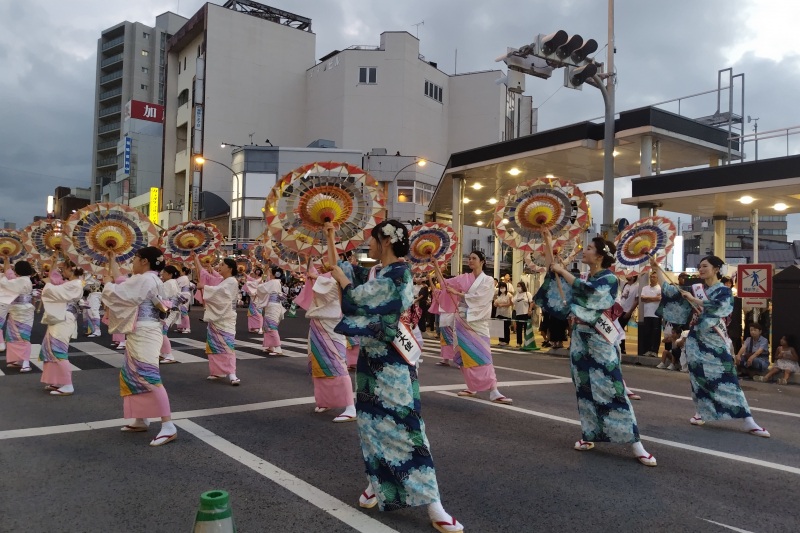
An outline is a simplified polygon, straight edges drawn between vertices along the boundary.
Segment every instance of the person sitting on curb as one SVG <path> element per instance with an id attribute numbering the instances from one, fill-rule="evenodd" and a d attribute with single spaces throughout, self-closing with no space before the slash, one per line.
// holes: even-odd
<path id="1" fill-rule="evenodd" d="M 735 357 L 734 361 L 739 372 L 739 377 L 752 377 L 752 374 L 760 375 L 768 369 L 769 365 L 769 348 L 767 339 L 761 335 L 762 331 L 762 326 L 756 322 L 749 325 L 750 336 L 745 342 Z"/>
<path id="2" fill-rule="evenodd" d="M 792 373 L 800 372 L 800 365 L 798 365 L 798 354 L 794 347 L 795 341 L 794 336 L 790 335 L 786 335 L 780 338 L 779 345 L 775 350 L 774 359 L 775 363 L 765 376 L 755 376 L 753 381 L 766 382 L 770 382 L 773 377 L 783 371 L 783 377 L 776 380 L 779 385 L 786 385 Z"/>

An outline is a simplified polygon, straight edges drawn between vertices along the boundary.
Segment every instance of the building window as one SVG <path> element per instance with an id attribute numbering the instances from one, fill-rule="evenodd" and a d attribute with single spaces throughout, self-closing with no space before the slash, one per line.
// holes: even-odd
<path id="1" fill-rule="evenodd" d="M 149 53 L 148 51 L 143 49 L 142 51 L 141 49 L 141 55 L 146 57 L 147 55 L 148 57 Z"/>
<path id="2" fill-rule="evenodd" d="M 150 34 L 146 32 L 143 32 L 143 39 L 149 39 Z"/>
<path id="3" fill-rule="evenodd" d="M 147 73 L 149 72 L 149 68 L 144 66 L 142 66 L 141 69 L 143 73 Z"/>
<path id="4" fill-rule="evenodd" d="M 443 91 L 442 87 L 427 80 L 426 79 L 424 86 L 424 92 L 426 96 L 439 102 L 442 103 L 443 99 Z"/>
<path id="5" fill-rule="evenodd" d="M 148 88 L 149 87 L 145 84 L 141 84 L 141 86 L 140 86 L 142 90 L 147 90 Z"/>
<path id="6" fill-rule="evenodd" d="M 435 191 L 435 186 L 416 181 L 406 180 L 397 180 L 397 195 L 398 202 L 405 203 L 413 203 L 426 206 L 429 204 Z"/>
<path id="7" fill-rule="evenodd" d="M 359 72 L 359 84 L 377 84 L 377 67 L 360 67 Z"/>
<path id="8" fill-rule="evenodd" d="M 178 105 L 179 107 L 184 105 L 188 103 L 189 99 L 189 89 L 185 89 L 179 94 L 178 99 Z"/>
<path id="9" fill-rule="evenodd" d="M 734 241 L 736 242 L 731 241 L 727 241 L 726 244 L 726 248 L 729 249 L 741 249 L 743 244 L 739 241 Z"/>

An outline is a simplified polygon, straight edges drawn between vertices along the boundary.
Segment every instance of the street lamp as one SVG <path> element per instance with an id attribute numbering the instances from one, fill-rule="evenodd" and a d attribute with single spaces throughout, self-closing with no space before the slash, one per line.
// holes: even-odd
<path id="1" fill-rule="evenodd" d="M 230 167 L 224 163 L 198 155 L 195 159 L 195 162 L 199 165 L 204 165 L 204 163 L 209 162 L 215 163 L 229 170 L 233 176 L 237 179 L 238 190 L 240 195 L 239 200 L 239 213 L 242 214 L 241 185 L 241 176 Z M 240 231 L 236 231 L 236 236 L 234 240 L 234 246 L 238 251 L 239 245 L 239 235 L 244 226 L 243 216 L 238 217 L 240 224 Z M 229 217 L 229 226 L 228 230 L 229 239 L 232 234 L 233 204 L 233 194 L 232 194 Z"/>

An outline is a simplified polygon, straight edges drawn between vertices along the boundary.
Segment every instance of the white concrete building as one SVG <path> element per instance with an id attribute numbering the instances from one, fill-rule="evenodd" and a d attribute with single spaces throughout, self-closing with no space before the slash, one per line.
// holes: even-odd
<path id="1" fill-rule="evenodd" d="M 243 145 L 248 135 L 260 145 L 271 136 L 287 146 L 304 146 L 305 112 L 305 72 L 313 64 L 315 37 L 310 30 L 310 20 L 275 10 L 236 11 L 242 2 L 237 2 L 231 9 L 207 2 L 168 43 L 163 175 L 163 201 L 184 206 L 183 220 L 200 218 L 199 191 L 211 192 L 231 202 L 231 171 L 223 166 L 231 163 L 230 150 L 220 147 L 223 142 Z M 194 161 L 194 155 L 201 155 L 222 165 L 207 164 L 201 168 Z"/>
<path id="2" fill-rule="evenodd" d="M 117 152 L 119 143 L 124 137 L 122 129 L 125 104 L 131 100 L 162 104 L 164 99 L 164 76 L 166 40 L 185 23 L 186 19 L 170 12 L 165 12 L 157 17 L 155 27 L 136 22 L 122 22 L 103 31 L 97 43 L 97 57 L 93 131 L 91 201 L 102 201 L 103 187 L 115 181 L 118 168 Z M 160 155 L 153 163 L 160 162 Z M 136 196 L 136 190 L 129 193 Z"/>
<path id="3" fill-rule="evenodd" d="M 213 193 L 230 204 L 233 192 L 232 175 L 242 171 L 232 161 L 230 149 L 220 145 L 245 145 L 249 135 L 251 144 L 271 144 L 282 147 L 330 147 L 364 153 L 361 164 L 386 186 L 390 215 L 403 220 L 423 219 L 427 204 L 450 154 L 531 132 L 531 98 L 510 93 L 506 85 L 495 81 L 504 74 L 499 70 L 449 75 L 419 54 L 419 40 L 406 32 L 383 32 L 377 46 L 355 46 L 331 52 L 315 62 L 315 36 L 311 31 L 311 20 L 248 0 L 227 3 L 225 7 L 206 3 L 169 42 L 164 141 L 163 202 L 184 206 L 183 219 L 201 218 L 200 192 Z M 253 225 L 231 232 L 244 238 L 256 238 Z M 193 160 L 200 153 L 210 162 L 200 167 Z M 419 158 L 431 162 L 427 167 L 414 167 Z M 250 216 L 235 215 L 234 220 Z"/>

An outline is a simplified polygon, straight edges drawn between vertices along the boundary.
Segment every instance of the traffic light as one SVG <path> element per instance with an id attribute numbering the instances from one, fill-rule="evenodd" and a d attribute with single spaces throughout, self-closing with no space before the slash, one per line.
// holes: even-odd
<path id="1" fill-rule="evenodd" d="M 577 50 L 581 48 L 584 44 L 583 40 L 581 36 L 576 34 L 568 39 L 566 43 L 558 47 L 555 52 L 557 57 L 562 60 L 563 60 L 569 57 Z"/>
<path id="2" fill-rule="evenodd" d="M 593 39 L 589 39 L 583 43 L 580 47 L 571 52 L 570 57 L 571 61 L 576 65 L 581 65 L 589 56 L 597 51 L 598 47 L 597 41 Z"/>
<path id="3" fill-rule="evenodd" d="M 558 60 L 555 54 L 557 49 L 567 43 L 569 39 L 567 32 L 563 30 L 559 30 L 551 34 L 547 35 L 540 34 L 537 38 L 537 51 L 539 56 L 548 59 Z"/>
<path id="4" fill-rule="evenodd" d="M 565 70 L 565 87 L 581 90 L 582 84 L 597 74 L 598 68 L 595 63 L 589 63 L 581 67 L 568 66 Z"/>

